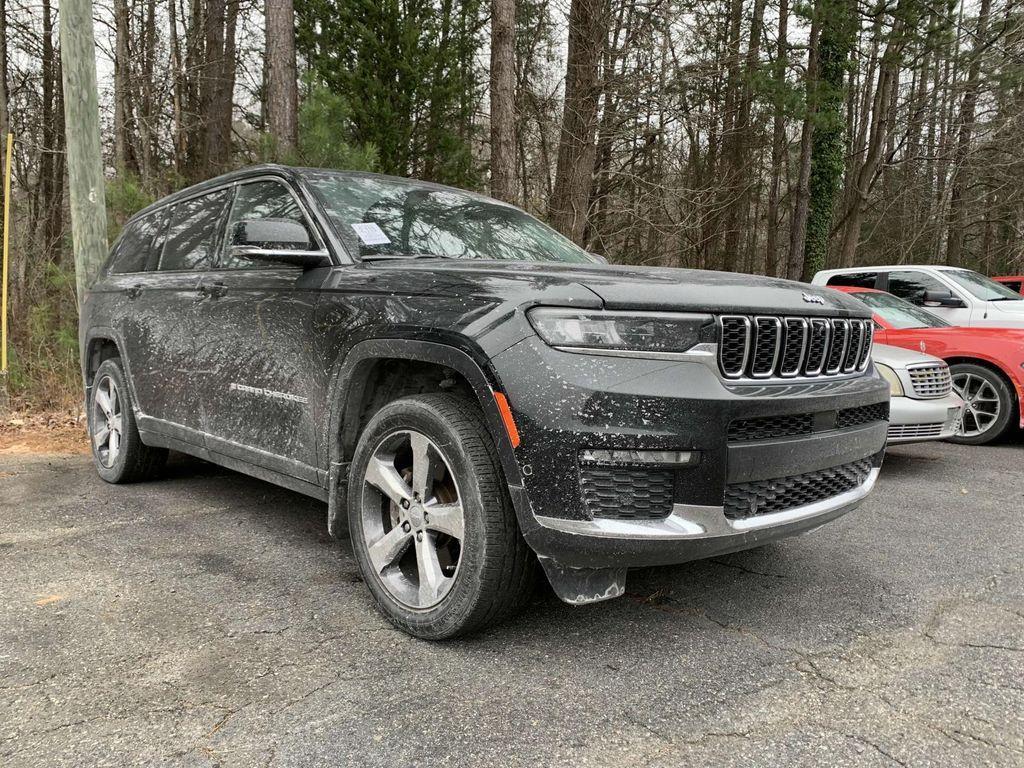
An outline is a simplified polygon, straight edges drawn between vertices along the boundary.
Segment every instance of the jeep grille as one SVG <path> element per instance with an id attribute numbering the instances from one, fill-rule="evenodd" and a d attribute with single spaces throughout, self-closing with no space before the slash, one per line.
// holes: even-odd
<path id="1" fill-rule="evenodd" d="M 721 316 L 718 320 L 720 328 L 719 365 L 722 375 L 730 379 L 756 379 L 837 376 L 863 371 L 867 366 L 872 346 L 873 326 L 870 320 L 852 319 L 758 316 Z"/>

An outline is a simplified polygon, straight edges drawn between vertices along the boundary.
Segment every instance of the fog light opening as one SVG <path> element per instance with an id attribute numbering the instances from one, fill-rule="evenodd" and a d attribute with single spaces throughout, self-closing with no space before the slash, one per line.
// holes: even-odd
<path id="1" fill-rule="evenodd" d="M 632 465 L 655 466 L 691 466 L 700 462 L 700 451 L 642 450 L 603 449 L 587 449 L 580 452 L 580 463 L 588 465 Z"/>

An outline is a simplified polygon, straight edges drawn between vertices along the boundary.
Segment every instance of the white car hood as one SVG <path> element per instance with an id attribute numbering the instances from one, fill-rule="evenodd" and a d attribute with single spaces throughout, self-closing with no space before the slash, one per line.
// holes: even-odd
<path id="1" fill-rule="evenodd" d="M 1024 300 L 1009 300 L 1007 301 L 994 301 L 986 302 L 987 308 L 991 311 L 1010 314 L 1016 318 L 1024 316 Z"/>

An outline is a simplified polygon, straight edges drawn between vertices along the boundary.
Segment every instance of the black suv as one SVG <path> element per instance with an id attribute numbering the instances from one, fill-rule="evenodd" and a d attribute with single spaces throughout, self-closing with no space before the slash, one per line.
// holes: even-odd
<path id="1" fill-rule="evenodd" d="M 525 600 L 539 561 L 558 596 L 573 604 L 621 596 L 627 567 L 681 562 L 751 547 L 814 528 L 850 510 L 875 484 L 886 438 L 889 392 L 870 364 L 872 328 L 866 306 L 835 291 L 779 280 L 701 271 L 609 266 L 515 207 L 453 188 L 369 174 L 264 166 L 224 175 L 163 199 L 131 218 L 82 306 L 81 347 L 90 428 L 97 471 L 109 483 L 151 478 L 172 448 L 327 501 L 330 533 L 349 531 L 355 556 L 376 602 L 394 624 L 421 638 L 445 638 L 473 630 L 506 614 Z"/>

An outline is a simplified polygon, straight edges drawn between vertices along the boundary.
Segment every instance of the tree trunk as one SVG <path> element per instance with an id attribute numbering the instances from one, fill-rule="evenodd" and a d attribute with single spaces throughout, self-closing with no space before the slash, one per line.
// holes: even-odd
<path id="1" fill-rule="evenodd" d="M 515 155 L 516 140 L 515 135 L 515 0 L 492 0 L 491 7 L 490 126 L 490 189 L 493 197 L 510 202 L 516 202 Z"/>
<path id="2" fill-rule="evenodd" d="M 298 140 L 298 103 L 295 37 L 295 17 L 293 0 L 266 0 L 266 60 L 268 123 L 270 134 L 275 139 L 277 151 L 286 157 L 295 150 Z"/>
<path id="3" fill-rule="evenodd" d="M 570 10 L 564 108 L 554 186 L 549 205 L 549 221 L 557 229 L 578 244 L 584 241 L 595 158 L 595 137 L 599 99 L 601 94 L 600 65 L 607 39 L 608 9 L 606 0 L 572 0 Z"/>
<path id="4" fill-rule="evenodd" d="M 42 0 L 42 52 L 41 71 L 42 101 L 40 118 L 42 122 L 37 198 L 37 203 L 34 207 L 32 226 L 38 251 L 44 261 L 53 261 L 55 244 L 51 241 L 51 225 L 50 210 L 53 204 L 55 191 L 54 183 L 57 153 L 57 133 L 60 116 L 56 111 L 55 92 L 60 87 L 58 80 L 60 76 L 53 44 L 54 28 L 51 0 Z"/>
<path id="5" fill-rule="evenodd" d="M 960 265 L 964 242 L 964 230 L 966 226 L 966 206 L 965 193 L 969 175 L 967 165 L 971 149 L 971 145 L 979 87 L 981 57 L 986 47 L 987 29 L 992 0 L 981 0 L 970 65 L 959 117 L 957 122 L 958 136 L 953 162 L 953 177 L 951 187 L 945 264 Z"/>
<path id="6" fill-rule="evenodd" d="M 845 101 L 845 78 L 853 37 L 852 0 L 820 0 L 815 12 L 822 13 L 822 26 L 818 47 L 817 82 L 818 86 L 816 124 L 811 143 L 810 194 L 802 278 L 806 283 L 825 265 L 836 200 L 838 196 L 845 166 L 843 105 Z"/>
<path id="7" fill-rule="evenodd" d="M 153 96 L 154 64 L 157 53 L 156 44 L 156 0 L 147 0 L 143 35 L 141 99 L 139 125 L 141 152 L 140 169 L 144 186 L 152 191 L 156 170 L 154 162 L 155 138 L 155 131 L 157 119 Z"/>
<path id="8" fill-rule="evenodd" d="M 7 135 L 10 130 L 8 100 L 8 53 L 7 30 L 8 23 L 6 5 L 6 0 L 0 0 L 0 143 L 4 148 L 4 154 L 6 150 Z"/>
<path id="9" fill-rule="evenodd" d="M 170 47 L 170 67 L 172 102 L 172 126 L 173 164 L 176 174 L 182 175 L 187 162 L 186 153 L 186 138 L 183 114 L 185 97 L 182 79 L 182 60 L 181 47 L 177 30 L 178 18 L 177 8 L 179 0 L 169 0 L 168 7 Z"/>
<path id="10" fill-rule="evenodd" d="M 774 76 L 776 96 L 774 106 L 772 145 L 771 178 L 767 211 L 766 260 L 765 271 L 768 276 L 777 276 L 780 258 L 778 233 L 779 229 L 779 214 L 783 163 L 786 150 L 786 116 L 783 109 L 784 98 L 782 94 L 786 86 L 786 74 L 788 62 L 788 0 L 780 0 L 779 7 L 778 38 Z"/>
<path id="11" fill-rule="evenodd" d="M 77 293 L 80 300 L 84 292 L 92 283 L 107 253 L 105 201 L 105 190 L 101 155 L 92 4 L 89 0 L 62 0 L 60 25 L 65 123 L 67 130 L 67 159 L 70 188 L 72 229 Z"/>
<path id="12" fill-rule="evenodd" d="M 807 226 L 810 204 L 810 189 L 811 159 L 814 124 L 817 107 L 815 94 L 818 71 L 818 52 L 821 24 L 819 15 L 815 14 L 810 33 L 806 79 L 806 95 L 805 114 L 801 132 L 800 155 L 793 212 L 791 220 L 789 257 L 787 265 L 786 276 L 790 279 L 799 279 L 803 272 Z"/>
<path id="13" fill-rule="evenodd" d="M 233 98 L 235 71 L 235 36 L 240 0 L 208 0 L 206 26 L 206 63 L 203 78 L 204 91 L 203 96 L 206 147 L 205 151 L 206 169 L 204 175 L 219 173 L 226 169 L 231 157 Z"/>
<path id="14" fill-rule="evenodd" d="M 759 62 L 761 36 L 765 4 L 765 0 L 754 0 L 751 28 L 745 64 L 739 87 L 739 96 L 735 119 L 729 141 L 727 181 L 726 187 L 728 198 L 724 225 L 725 235 L 723 260 L 723 269 L 732 272 L 741 261 L 739 252 L 753 181 L 749 172 L 752 164 L 748 161 L 752 146 L 753 132 L 750 124 L 752 95 L 751 83 Z"/>
<path id="15" fill-rule="evenodd" d="M 878 73 L 878 82 L 871 111 L 871 127 L 864 160 L 855 174 L 840 254 L 840 265 L 845 267 L 852 266 L 860 236 L 868 195 L 877 177 L 883 156 L 883 151 L 888 144 L 892 114 L 895 108 L 894 98 L 897 94 L 900 68 L 902 64 L 902 54 L 905 41 L 903 36 L 907 29 L 905 20 L 900 19 L 896 23 L 889 42 L 886 47 Z"/>
<path id="16" fill-rule="evenodd" d="M 127 0 L 114 0 L 115 40 L 114 77 L 114 163 L 116 172 L 123 175 L 132 165 L 130 158 L 133 145 L 130 128 L 131 120 L 131 107 L 130 100 L 131 86 L 130 69 L 132 65 L 129 12 Z"/>

